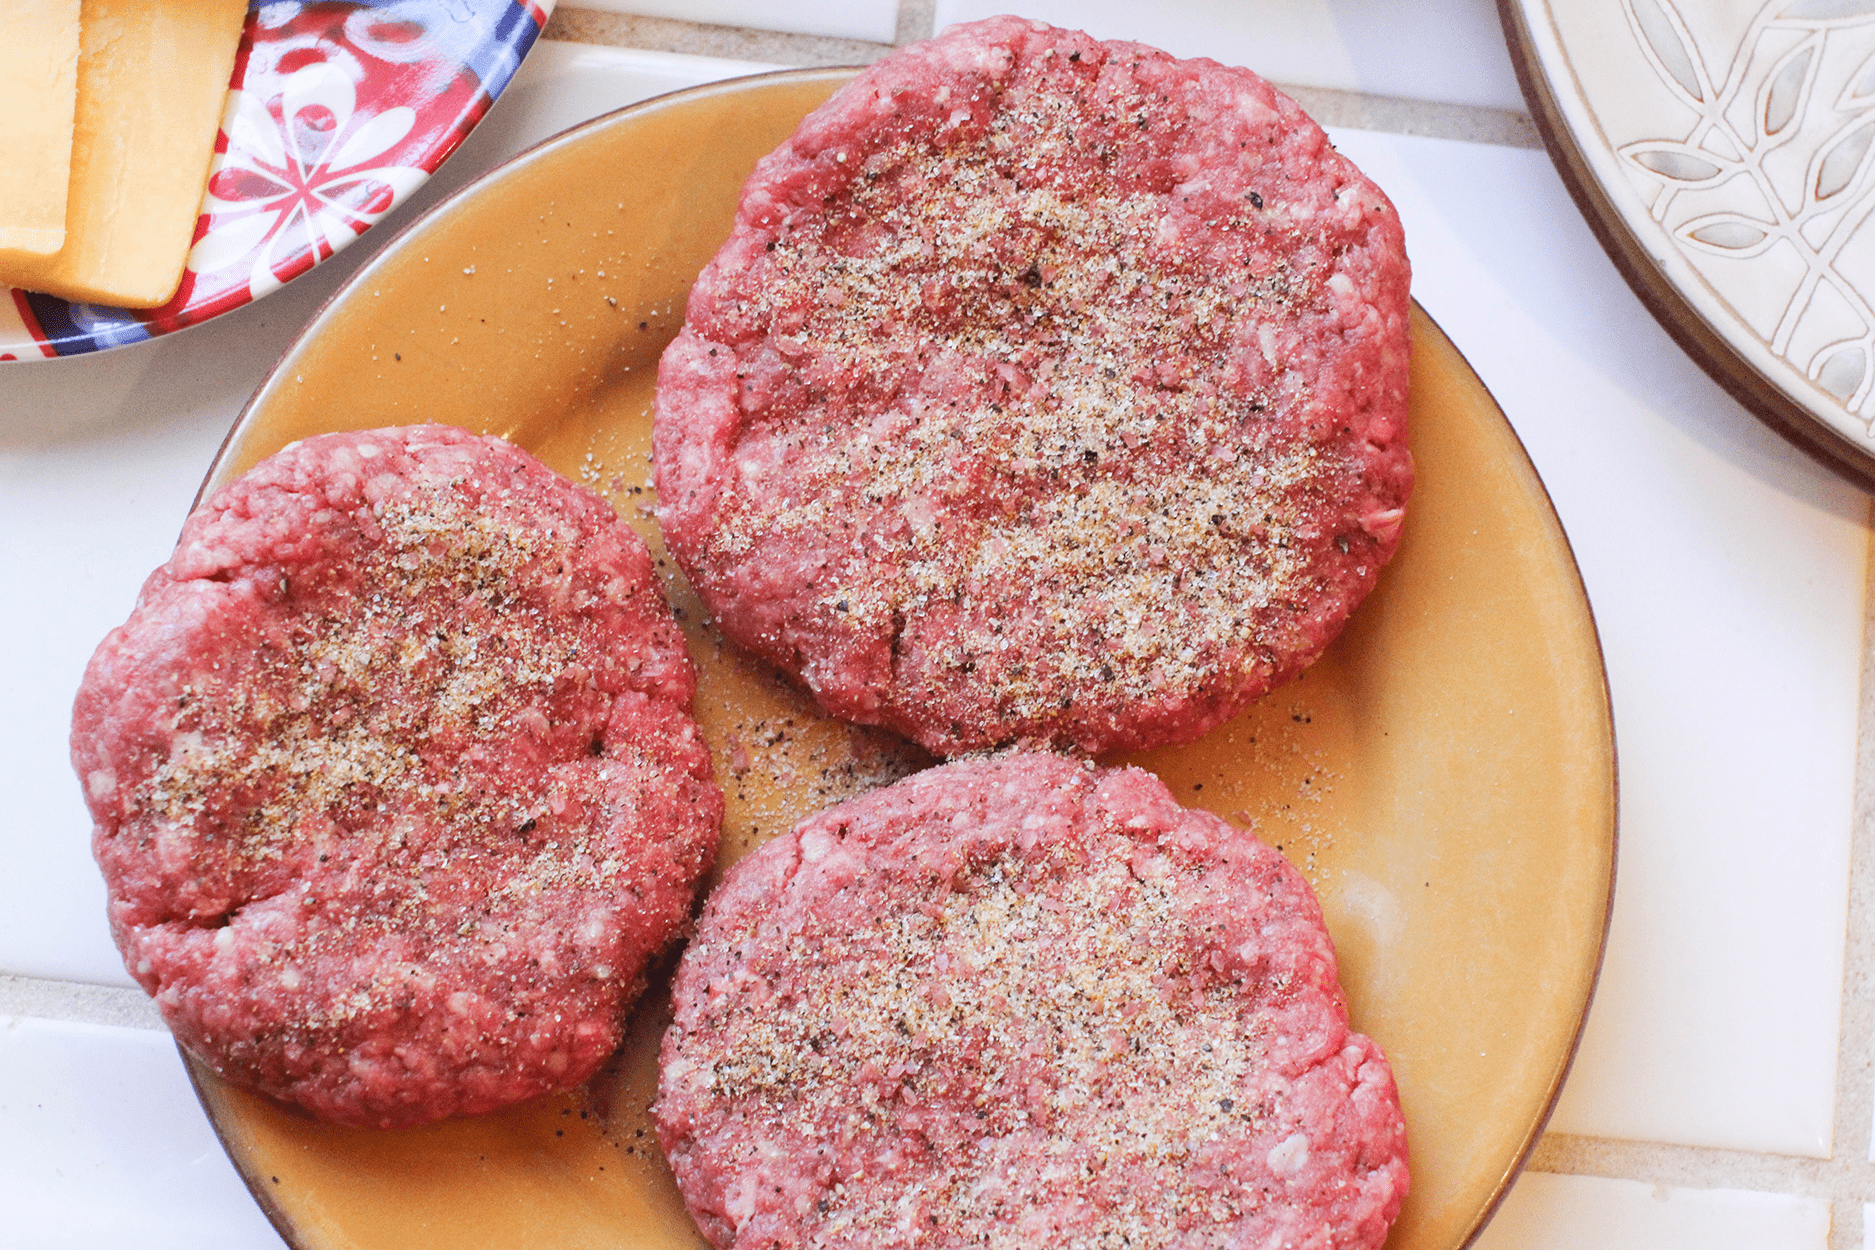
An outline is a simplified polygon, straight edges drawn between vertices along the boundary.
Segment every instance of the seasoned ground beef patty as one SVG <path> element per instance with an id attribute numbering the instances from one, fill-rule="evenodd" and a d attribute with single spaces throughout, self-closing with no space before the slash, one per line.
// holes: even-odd
<path id="1" fill-rule="evenodd" d="M 1313 659 L 1337 633 L 1396 546 L 1412 472 L 1405 440 L 1409 271 L 1393 209 L 1293 102 L 1250 72 L 1004 17 L 954 29 L 867 69 L 761 163 L 746 186 L 732 235 L 693 288 L 685 325 L 660 364 L 656 440 L 660 517 L 672 549 L 729 636 L 803 678 L 830 713 L 895 729 L 946 755 L 1018 740 L 1099 750 L 1192 740 Z"/>
<path id="2" fill-rule="evenodd" d="M 713 856 L 723 804 L 689 710 L 695 675 L 640 541 L 606 505 L 507 443 L 439 425 L 320 436 L 292 445 L 215 495 L 188 520 L 174 556 L 149 578 L 127 623 L 104 640 L 76 698 L 72 752 L 96 825 L 94 848 L 109 887 L 111 927 L 128 965 L 184 1045 L 224 1076 L 344 1123 L 387 1127 L 482 1111 L 583 1080 L 617 1046 L 624 1004 L 638 992 L 647 960 L 672 939 Z"/>
<path id="3" fill-rule="evenodd" d="M 1278 853 L 1209 814 L 1182 809 L 1152 776 L 1035 753 L 949 763 L 819 814 L 737 865 L 711 900 L 680 967 L 656 1113 L 663 1143 L 691 1212 L 716 1247 L 938 1248 L 1379 1247 L 1407 1189 L 1403 1124 L 1388 1064 L 1370 1039 L 1349 1031 L 1331 944 L 1308 886 Z"/>

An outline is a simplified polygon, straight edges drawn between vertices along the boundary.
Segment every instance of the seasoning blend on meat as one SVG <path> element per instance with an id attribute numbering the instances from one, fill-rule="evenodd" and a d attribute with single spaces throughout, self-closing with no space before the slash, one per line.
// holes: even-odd
<path id="1" fill-rule="evenodd" d="M 655 441 L 661 519 L 671 548 L 728 636 L 802 678 L 830 714 L 894 729 L 945 755 L 1019 742 L 1097 752 L 1193 740 L 1314 659 L 1338 632 L 1396 547 L 1412 473 L 1406 438 L 1409 271 L 1393 208 L 1294 103 L 1249 71 L 1000 17 L 901 50 L 859 75 L 755 168 L 730 238 L 693 288 L 685 326 L 661 360 Z"/>
<path id="2" fill-rule="evenodd" d="M 677 935 L 715 851 L 723 804 L 689 709 L 696 678 L 641 541 L 604 503 L 505 442 L 438 425 L 319 436 L 290 446 L 216 494 L 188 520 L 174 556 L 149 578 L 127 623 L 109 635 L 92 660 L 74 706 L 73 756 L 96 826 L 94 848 L 109 887 L 111 927 L 128 966 L 184 1046 L 223 1076 L 342 1123 L 390 1127 L 487 1110 L 584 1081 L 618 1045 L 625 1007 L 641 988 L 647 963 Z"/>
<path id="3" fill-rule="evenodd" d="M 1389 1065 L 1371 1040 L 1349 1030 L 1333 949 L 1307 884 L 1277 851 L 1213 816 L 1180 807 L 1161 783 L 1139 769 L 1104 769 L 1051 754 L 1019 752 L 943 765 L 817 815 L 737 864 L 711 899 L 677 974 L 675 1022 L 664 1039 L 657 1117 L 663 1143 L 693 1217 L 718 1250 L 811 1245 L 833 1250 L 972 1247 L 1258 1247 L 1379 1248 L 1408 1188 L 1403 1123 Z"/>

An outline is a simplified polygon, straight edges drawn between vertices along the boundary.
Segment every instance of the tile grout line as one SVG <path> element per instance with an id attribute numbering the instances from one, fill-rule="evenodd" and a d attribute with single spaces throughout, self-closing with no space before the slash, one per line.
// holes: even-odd
<path id="1" fill-rule="evenodd" d="M 1859 695 L 1848 872 L 1848 895 L 1833 1116 L 1832 1157 L 1846 1168 L 1852 1159 L 1865 1179 L 1875 1168 L 1875 1075 L 1870 1066 L 1875 1052 L 1875 926 L 1875 839 L 1869 836 L 1875 815 L 1875 618 L 1868 609 L 1875 604 L 1875 560 L 1870 560 L 1865 578 L 1864 658 Z M 1832 1211 L 1829 1250 L 1861 1250 L 1867 1235 L 1860 1211 L 1848 1210 L 1849 1201 L 1868 1201 L 1875 1193 L 1866 1182 L 1853 1194 L 1837 1195 Z"/>
<path id="2" fill-rule="evenodd" d="M 1527 1167 L 1530 1172 L 1632 1181 L 1688 1189 L 1729 1189 L 1793 1195 L 1827 1201 L 1835 1208 L 1829 1250 L 1858 1250 L 1862 1245 L 1860 1219 L 1844 1220 L 1842 1206 L 1864 1202 L 1875 1201 L 1875 1166 L 1853 1152 L 1839 1152 L 1829 1159 L 1806 1158 L 1748 1151 L 1586 1137 L 1551 1132 L 1542 1138 Z"/>
<path id="3" fill-rule="evenodd" d="M 894 44 L 901 45 L 930 38 L 935 34 L 935 0 L 899 0 Z"/>
<path id="4" fill-rule="evenodd" d="M 813 36 L 567 7 L 557 8 L 543 34 L 549 39 L 796 66 L 868 64 L 886 55 L 896 45 L 929 37 L 934 31 L 934 0 L 900 0 L 894 44 L 824 36 Z M 1411 99 L 1330 88 L 1277 83 L 1324 126 L 1532 149 L 1541 148 L 1540 138 L 1528 114 L 1513 110 Z"/>
<path id="5" fill-rule="evenodd" d="M 0 1017 L 24 1017 L 64 1023 L 75 1023 L 167 1031 L 155 1005 L 141 989 L 99 985 L 91 983 L 0 973 Z"/>
<path id="6" fill-rule="evenodd" d="M 864 64 L 878 60 L 892 50 L 892 44 L 840 37 L 793 34 L 752 28 L 720 26 L 679 19 L 642 16 L 562 6 L 556 8 L 541 36 L 546 39 L 801 67 Z M 898 28 L 901 36 L 906 28 L 905 13 L 901 12 Z"/>
<path id="7" fill-rule="evenodd" d="M 1426 101 L 1322 87 L 1277 83 L 1278 88 L 1292 97 L 1321 125 L 1414 137 L 1443 139 L 1517 148 L 1541 149 L 1543 143 L 1528 113 L 1490 107 Z"/>

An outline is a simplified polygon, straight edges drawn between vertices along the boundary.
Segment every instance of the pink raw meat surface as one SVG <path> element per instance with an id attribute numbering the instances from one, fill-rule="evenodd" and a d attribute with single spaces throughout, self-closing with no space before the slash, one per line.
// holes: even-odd
<path id="1" fill-rule="evenodd" d="M 150 576 L 128 621 L 102 643 L 74 707 L 73 756 L 96 826 L 94 848 L 109 888 L 111 925 L 128 967 L 186 1047 L 226 1078 L 348 1124 L 393 1126 L 486 1110 L 583 1081 L 618 1044 L 625 1005 L 640 991 L 647 961 L 676 937 L 714 853 L 723 804 L 689 710 L 696 677 L 639 539 L 602 502 L 507 443 L 439 425 L 320 436 L 291 446 L 216 494 L 188 520 L 174 557 Z"/>
<path id="2" fill-rule="evenodd" d="M 901 50 L 859 75 L 754 170 L 730 237 L 693 288 L 685 326 L 661 359 L 655 443 L 661 521 L 672 549 L 728 636 L 802 678 L 829 713 L 894 729 L 947 756 L 1015 741 L 1102 751 L 1192 740 L 1313 660 L 1336 635 L 1396 547 L 1412 475 L 1406 441 L 1409 273 L 1399 221 L 1388 201 L 1288 98 L 1248 71 L 1000 17 Z"/>
<path id="3" fill-rule="evenodd" d="M 1309 887 L 1279 853 L 1207 813 L 1183 809 L 1151 775 L 1034 752 L 946 764 L 816 815 L 736 865 L 713 897 L 680 966 L 656 1112 L 663 1144 L 692 1215 L 716 1247 L 929 1248 L 1380 1247 L 1407 1191 L 1404 1127 L 1389 1065 L 1371 1040 L 1350 1031 L 1331 944 Z"/>

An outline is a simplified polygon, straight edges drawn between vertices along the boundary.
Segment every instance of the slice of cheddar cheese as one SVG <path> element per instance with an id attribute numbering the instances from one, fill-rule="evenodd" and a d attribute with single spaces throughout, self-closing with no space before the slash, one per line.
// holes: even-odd
<path id="1" fill-rule="evenodd" d="M 166 304 L 180 283 L 205 188 L 247 5 L 246 0 L 82 0 L 75 131 L 63 247 L 51 257 L 0 266 L 0 282 L 84 302 L 144 308 Z"/>
<path id="2" fill-rule="evenodd" d="M 41 259 L 59 250 L 64 244 L 80 39 L 80 0 L 8 0 L 0 5 L 0 118 L 6 119 L 0 126 L 0 266 Z"/>

